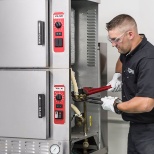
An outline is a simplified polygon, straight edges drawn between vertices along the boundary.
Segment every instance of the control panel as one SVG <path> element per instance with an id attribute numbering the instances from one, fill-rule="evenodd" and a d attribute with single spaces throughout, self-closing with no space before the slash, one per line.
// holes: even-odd
<path id="1" fill-rule="evenodd" d="M 54 52 L 64 52 L 64 13 L 62 12 L 55 12 L 53 15 L 53 39 L 54 43 L 53 41 L 54 47 Z"/>
<path id="2" fill-rule="evenodd" d="M 65 89 L 64 85 L 54 85 L 54 123 L 57 124 L 64 124 L 65 122 Z"/>

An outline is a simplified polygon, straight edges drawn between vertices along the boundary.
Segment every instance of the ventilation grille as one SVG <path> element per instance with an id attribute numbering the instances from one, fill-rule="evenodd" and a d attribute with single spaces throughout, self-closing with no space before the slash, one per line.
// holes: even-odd
<path id="1" fill-rule="evenodd" d="M 96 19 L 97 15 L 96 10 L 88 10 L 87 13 L 87 65 L 90 67 L 95 67 L 96 65 L 96 49 L 97 51 L 96 42 L 96 27 L 97 23 Z"/>
<path id="2" fill-rule="evenodd" d="M 49 154 L 49 143 L 41 142 L 39 144 L 39 154 Z"/>
<path id="3" fill-rule="evenodd" d="M 22 154 L 21 151 L 21 141 L 19 141 L 13 140 L 15 141 L 11 141 L 11 154 Z"/>
<path id="4" fill-rule="evenodd" d="M 8 146 L 7 140 L 1 140 L 0 138 L 0 154 L 8 154 L 7 150 Z"/>
<path id="5" fill-rule="evenodd" d="M 31 141 L 27 141 L 26 143 L 25 141 L 25 153 L 28 154 L 34 154 L 35 152 L 35 142 Z"/>
<path id="6" fill-rule="evenodd" d="M 22 153 L 27 154 L 50 154 L 50 146 L 49 142 L 36 141 L 32 140 L 34 141 L 29 141 L 15 140 L 11 140 L 9 141 L 4 139 L 0 139 L 0 154 L 24 154 Z"/>

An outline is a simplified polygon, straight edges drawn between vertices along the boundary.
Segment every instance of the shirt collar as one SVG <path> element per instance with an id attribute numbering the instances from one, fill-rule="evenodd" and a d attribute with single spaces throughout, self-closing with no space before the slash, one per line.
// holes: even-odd
<path id="1" fill-rule="evenodd" d="M 142 36 L 142 40 L 137 46 L 137 47 L 130 52 L 125 55 L 128 56 L 132 56 L 141 49 L 143 48 L 143 45 L 144 47 L 147 42 L 147 39 L 144 34 L 140 34 L 141 38 Z"/>

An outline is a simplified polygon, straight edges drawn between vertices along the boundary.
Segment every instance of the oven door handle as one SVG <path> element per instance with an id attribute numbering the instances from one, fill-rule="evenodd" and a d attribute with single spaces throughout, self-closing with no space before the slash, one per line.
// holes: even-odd
<path id="1" fill-rule="evenodd" d="M 43 94 L 38 94 L 38 118 L 43 118 L 45 115 L 45 95 Z"/>
<path id="2" fill-rule="evenodd" d="M 38 45 L 44 45 L 45 43 L 45 23 L 42 21 L 38 21 Z"/>

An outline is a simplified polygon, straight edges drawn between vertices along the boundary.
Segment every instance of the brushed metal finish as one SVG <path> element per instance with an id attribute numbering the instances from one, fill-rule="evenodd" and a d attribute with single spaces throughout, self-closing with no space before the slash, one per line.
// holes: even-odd
<path id="1" fill-rule="evenodd" d="M 98 33 L 98 5 L 91 2 L 83 1 L 73 1 L 72 5 L 73 7 L 76 11 L 76 26 L 80 28 L 76 28 L 76 53 L 78 53 L 75 60 L 76 62 L 74 66 L 73 64 L 73 71 L 75 71 L 75 74 L 78 85 L 79 88 L 86 87 L 86 86 L 91 87 L 99 87 L 105 85 L 106 85 L 106 79 L 107 79 L 105 67 L 105 62 L 103 58 L 106 56 L 106 50 L 103 50 L 104 54 L 103 56 L 103 52 L 102 54 L 99 47 L 98 46 L 98 39 L 97 41 Z M 107 112 L 102 111 L 102 109 L 101 105 L 91 104 L 92 103 L 87 103 L 87 124 L 88 128 L 87 137 L 88 139 L 89 134 L 93 134 L 94 139 L 99 150 L 107 146 L 107 124 L 106 122 L 107 118 L 106 116 Z M 73 128 L 72 129 L 73 133 L 72 134 L 72 138 L 73 142 L 80 140 L 81 140 L 85 137 L 83 131 L 83 127 L 79 127 L 77 126 Z M 82 113 L 84 112 L 83 103 L 75 103 L 75 104 L 79 109 Z M 104 92 L 96 94 L 93 96 L 100 97 L 105 96 L 107 92 Z M 90 125 L 90 119 L 89 121 L 90 116 L 92 120 L 92 125 Z M 76 134 L 76 137 L 73 135 Z M 103 78 L 102 80 L 102 76 L 103 74 Z"/>
<path id="2" fill-rule="evenodd" d="M 50 66 L 53 68 L 69 68 L 71 63 L 71 45 L 70 41 L 71 41 L 70 37 L 71 31 L 71 1 L 69 0 L 49 0 L 49 19 L 50 29 L 49 33 L 50 41 Z M 54 24 L 52 21 L 53 21 L 53 14 L 56 12 L 63 12 L 64 14 L 64 33 L 65 31 L 64 37 L 64 41 L 63 39 L 64 45 L 64 52 L 58 53 L 59 52 L 54 52 L 53 36 L 54 36 L 53 32 L 53 28 Z"/>
<path id="3" fill-rule="evenodd" d="M 71 0 L 74 1 L 87 1 L 96 3 L 100 3 L 102 1 L 100 0 Z"/>
<path id="4" fill-rule="evenodd" d="M 78 85 L 79 88 L 86 87 L 86 86 L 91 87 L 99 87 L 100 85 L 100 59 L 97 41 L 98 43 L 97 36 L 97 23 L 98 25 L 97 13 L 98 5 L 96 4 L 85 2 L 86 1 L 80 2 L 82 1 L 78 2 L 74 1 L 72 5 L 77 10 L 75 11 L 79 13 L 76 16 L 76 22 L 78 27 L 81 27 L 76 30 L 76 52 L 78 53 L 76 56 L 76 62 L 74 66 L 73 64 L 73 69 L 75 72 L 76 78 Z M 91 104 L 87 104 L 88 117 L 92 115 L 93 121 L 92 127 L 88 128 L 92 131 L 97 131 L 98 129 L 97 121 L 93 119 L 95 119 L 95 117 L 98 121 L 100 114 L 99 116 L 100 106 L 98 105 Z M 79 103 L 75 105 L 77 105 L 81 111 L 82 113 L 83 111 L 83 103 Z M 95 95 L 99 97 L 99 94 Z M 89 22 L 92 21 L 91 23 Z"/>
<path id="5" fill-rule="evenodd" d="M 50 131 L 51 139 L 55 140 L 59 140 L 68 141 L 70 140 L 70 132 L 71 134 L 70 127 L 71 129 L 70 122 L 70 113 L 71 115 L 70 106 L 70 73 L 70 69 L 52 69 L 51 72 L 50 77 L 51 93 L 50 91 L 51 96 L 50 114 L 51 119 L 50 126 Z M 64 85 L 65 89 L 65 113 L 64 117 L 65 119 L 65 123 L 63 124 L 54 124 L 54 96 L 54 92 L 52 87 L 54 87 L 54 85 Z"/>
<path id="6" fill-rule="evenodd" d="M 0 67 L 44 67 L 48 66 L 48 58 L 47 60 L 48 52 L 48 31 L 47 33 L 48 27 L 47 29 L 48 23 L 47 21 L 48 17 L 48 9 L 47 5 L 48 5 L 47 0 L 0 0 L 0 26 L 1 24 L 0 33 L 1 40 L 0 43 Z M 45 39 L 45 45 L 38 45 L 38 25 L 37 25 L 39 20 L 44 21 L 46 26 Z"/>
<path id="7" fill-rule="evenodd" d="M 98 49 L 98 37 L 97 39 L 98 34 L 97 30 L 98 22 L 98 17 L 97 19 L 98 13 L 98 5 L 94 3 L 90 2 L 82 1 L 76 2 L 78 1 L 73 1 L 72 3 L 72 7 L 75 8 L 76 12 L 76 28 L 77 26 L 76 30 L 76 53 L 78 53 L 75 58 L 76 63 L 73 66 L 73 70 L 75 70 L 77 82 L 78 82 L 78 86 L 79 88 L 85 86 L 98 87 L 100 84 L 100 78 L 99 63 L 99 53 L 97 49 Z M 92 23 L 89 22 L 92 21 Z M 91 63 L 92 65 L 89 64 Z"/>
<path id="8" fill-rule="evenodd" d="M 101 81 L 101 85 L 106 85 L 107 83 L 107 43 L 101 43 L 103 42 L 99 43 L 100 59 L 100 67 Z M 100 148 L 108 147 L 108 120 L 107 122 L 108 116 L 108 112 L 104 110 L 101 107 L 100 115 L 101 119 L 100 123 L 101 122 L 99 130 L 101 132 L 99 137 L 101 141 Z M 101 97 L 107 96 L 107 91 L 105 91 L 101 93 Z"/>
<path id="9" fill-rule="evenodd" d="M 31 153 L 40 154 L 51 154 L 50 149 L 52 145 L 58 145 L 58 146 L 60 150 L 59 154 L 69 154 L 70 151 L 69 142 L 63 141 L 53 140 L 49 139 L 45 140 L 27 139 L 13 138 L 0 138 L 0 154 L 33 154 Z"/>
<path id="10" fill-rule="evenodd" d="M 105 148 L 102 149 L 95 152 L 90 153 L 92 154 L 107 154 L 107 149 Z"/>
<path id="11" fill-rule="evenodd" d="M 71 0 L 0 0 L 0 18 L 5 17 L 1 12 L 8 13 L 9 8 L 13 13 L 11 17 L 11 14 L 7 15 L 7 19 L 2 25 L 5 35 L 1 29 L 0 32 L 4 38 L 4 45 L 0 43 L 1 49 L 0 54 L 2 54 L 0 65 L 0 86 L 0 98 L 3 102 L 0 106 L 1 110 L 4 106 L 4 110 L 0 114 L 0 136 L 4 136 L 0 138 L 0 154 L 26 154 L 30 153 L 43 154 L 51 154 L 50 149 L 52 145 L 57 144 L 60 148 L 59 154 L 70 154 L 74 144 L 79 141 L 92 137 L 96 145 L 90 145 L 96 151 L 103 147 L 101 146 L 103 138 L 101 132 L 101 105 L 87 104 L 87 121 L 88 131 L 87 136 L 84 136 L 82 128 L 71 129 L 71 110 L 70 105 L 72 101 L 71 98 L 71 90 L 70 67 L 75 71 L 75 73 L 79 88 L 85 86 L 97 87 L 101 86 L 100 53 L 98 46 L 98 33 L 97 29 L 98 21 L 98 0 L 72 1 L 72 6 L 75 11 L 75 48 L 76 54 L 75 59 L 75 63 L 71 67 L 71 23 Z M 55 53 L 53 50 L 53 14 L 56 12 L 63 12 L 65 17 L 64 22 L 65 31 L 64 46 L 65 49 L 63 53 Z M 64 85 L 65 89 L 65 122 L 63 125 L 54 123 L 54 85 Z M 36 98 L 34 98 L 37 93 L 42 93 L 46 94 L 46 117 L 40 119 L 34 118 L 38 114 L 36 106 L 37 102 Z M 45 31 L 45 46 L 37 46 L 37 35 L 33 37 L 37 31 L 37 21 L 35 26 L 34 20 L 45 21 L 46 30 Z M 12 38 L 9 38 L 11 32 L 12 36 L 16 34 L 16 40 L 12 42 Z M 92 116 L 92 126 L 89 125 L 89 117 Z M 4 27 L 5 24 L 10 29 L 8 33 Z M 83 106 L 78 104 L 77 105 L 82 112 L 83 110 Z M 101 93 L 94 96 L 100 97 Z M 22 24 L 17 21 L 23 21 Z M 9 102 L 9 107 L 7 106 L 7 102 Z M 7 10 L 3 10 L 6 6 Z M 12 26 L 8 25 L 12 22 Z M 13 106 L 12 102 L 14 102 L 15 106 Z M 15 15 L 15 18 L 10 18 Z M 13 23 L 14 20 L 18 22 Z M 6 44 L 8 40 L 8 47 Z M 15 29 L 13 33 L 12 29 Z M 5 121 L 3 117 L 7 119 Z M 36 46 L 34 45 L 36 41 Z"/>
<path id="12" fill-rule="evenodd" d="M 48 134 L 47 130 L 48 124 L 48 120 L 47 122 L 48 116 L 46 111 L 45 117 L 41 118 L 38 118 L 38 94 L 45 94 L 45 98 L 46 98 L 45 102 L 46 110 L 47 110 L 48 110 L 48 104 L 47 100 L 48 96 L 47 80 L 49 72 L 43 71 L 35 71 L 11 70 L 3 71 L 1 69 L 0 74 L 0 108 L 0 124 L 1 122 L 0 131 L 0 136 L 11 137 L 29 138 L 33 138 L 46 139 Z"/>

